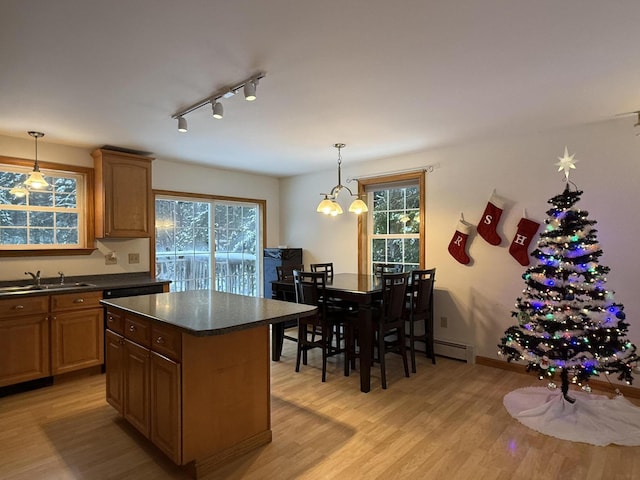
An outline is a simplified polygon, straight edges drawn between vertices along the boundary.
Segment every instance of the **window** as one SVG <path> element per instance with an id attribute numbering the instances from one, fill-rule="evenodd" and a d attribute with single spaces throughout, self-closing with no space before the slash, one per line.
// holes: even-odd
<path id="1" fill-rule="evenodd" d="M 404 272 L 425 267 L 425 245 L 424 172 L 417 172 L 408 174 L 359 180 L 360 193 L 366 193 L 369 210 L 367 216 L 360 219 L 359 268 L 361 272 L 372 273 L 374 264 L 379 263 L 402 265 Z"/>
<path id="2" fill-rule="evenodd" d="M 34 254 L 53 254 L 90 253 L 93 249 L 93 170 L 84 168 L 51 164 L 40 162 L 42 171 L 49 186 L 41 190 L 33 190 L 24 196 L 17 196 L 9 192 L 13 187 L 25 181 L 33 166 L 33 162 L 1 157 L 0 162 L 0 254 L 23 254 L 28 251 Z"/>
<path id="3" fill-rule="evenodd" d="M 171 291 L 179 291 L 201 289 L 209 289 L 252 296 L 260 296 L 260 256 L 263 243 L 262 234 L 264 201 L 254 200 L 192 197 L 180 198 L 164 193 L 156 196 L 156 277 L 171 280 Z"/>

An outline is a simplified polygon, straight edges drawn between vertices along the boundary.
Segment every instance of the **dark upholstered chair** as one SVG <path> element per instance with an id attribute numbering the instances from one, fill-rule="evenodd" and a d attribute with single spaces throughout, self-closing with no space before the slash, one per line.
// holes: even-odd
<path id="1" fill-rule="evenodd" d="M 334 273 L 333 264 L 332 262 L 328 263 L 314 263 L 310 264 L 310 268 L 312 272 L 326 272 L 327 282 L 332 282 Z"/>
<path id="2" fill-rule="evenodd" d="M 375 318 L 378 355 L 381 368 L 381 380 L 383 389 L 387 389 L 385 355 L 390 352 L 398 352 L 402 357 L 404 366 L 405 376 L 409 377 L 405 331 L 406 296 L 410 273 L 383 273 L 381 277 L 382 287 L 382 302 Z"/>
<path id="3" fill-rule="evenodd" d="M 326 370 L 327 358 L 340 352 L 342 350 L 332 344 L 334 329 L 343 324 L 344 320 L 341 309 L 336 308 L 326 301 L 326 272 L 306 272 L 294 270 L 293 275 L 297 302 L 312 305 L 318 306 L 318 311 L 315 316 L 303 317 L 298 320 L 298 341 L 295 372 L 299 372 L 301 359 L 303 364 L 307 365 L 307 351 L 316 348 L 320 348 L 322 352 L 322 381 L 326 382 Z M 345 375 L 348 375 L 348 353 L 345 349 Z"/>
<path id="4" fill-rule="evenodd" d="M 424 270 L 415 270 L 411 272 L 411 291 L 408 316 L 406 317 L 409 322 L 409 343 L 412 367 L 412 372 L 416 373 L 415 348 L 415 341 L 425 342 L 425 352 L 427 357 L 432 359 L 432 363 L 435 364 L 434 341 L 433 306 L 433 294 L 436 268 Z M 423 334 L 416 334 L 416 323 L 423 322 Z"/>

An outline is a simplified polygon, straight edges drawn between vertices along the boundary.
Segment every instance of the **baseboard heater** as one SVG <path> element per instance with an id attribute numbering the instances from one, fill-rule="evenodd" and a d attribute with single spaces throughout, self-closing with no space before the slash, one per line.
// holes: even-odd
<path id="1" fill-rule="evenodd" d="M 434 339 L 434 346 L 435 354 L 438 355 L 464 361 L 470 364 L 475 364 L 475 358 L 472 345 L 468 345 L 449 341 Z"/>

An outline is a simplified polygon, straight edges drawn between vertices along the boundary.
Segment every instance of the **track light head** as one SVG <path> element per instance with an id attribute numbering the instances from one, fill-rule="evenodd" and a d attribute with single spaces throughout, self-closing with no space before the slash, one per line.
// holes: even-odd
<path id="1" fill-rule="evenodd" d="M 256 79 L 252 79 L 245 83 L 244 88 L 244 92 L 245 100 L 249 101 L 253 101 L 257 98 L 256 95 L 256 86 L 258 82 L 258 80 Z"/>
<path id="2" fill-rule="evenodd" d="M 182 116 L 180 116 L 177 118 L 178 122 L 178 132 L 184 133 L 188 131 L 187 122 L 187 120 Z"/>
<path id="3" fill-rule="evenodd" d="M 215 100 L 212 104 L 212 113 L 214 118 L 218 119 L 222 119 L 224 115 L 224 110 L 223 106 L 220 102 L 216 101 Z"/>

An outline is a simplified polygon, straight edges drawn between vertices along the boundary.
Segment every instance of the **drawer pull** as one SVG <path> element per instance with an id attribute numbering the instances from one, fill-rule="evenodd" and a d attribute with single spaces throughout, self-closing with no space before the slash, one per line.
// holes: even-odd
<path id="1" fill-rule="evenodd" d="M 136 326 L 134 325 L 129 325 L 129 331 L 131 332 L 135 332 L 136 330 Z"/>
<path id="2" fill-rule="evenodd" d="M 162 336 L 158 336 L 156 340 L 156 343 L 161 345 L 165 344 L 165 340 Z"/>
<path id="3" fill-rule="evenodd" d="M 78 304 L 83 303 L 84 303 L 84 299 L 82 298 L 77 298 L 79 299 L 74 299 L 73 302 L 74 303 Z"/>
<path id="4" fill-rule="evenodd" d="M 113 322 L 115 321 L 113 317 L 114 316 L 109 315 L 108 318 L 108 322 L 112 323 Z"/>
<path id="5" fill-rule="evenodd" d="M 24 309 L 24 306 L 22 305 L 17 305 L 13 307 L 15 308 L 13 309 L 19 310 Z"/>

